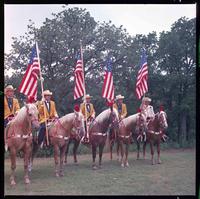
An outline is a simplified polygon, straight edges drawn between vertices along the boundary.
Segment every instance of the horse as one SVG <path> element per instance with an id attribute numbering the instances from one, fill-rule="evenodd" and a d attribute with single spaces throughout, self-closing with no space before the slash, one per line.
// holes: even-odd
<path id="1" fill-rule="evenodd" d="M 154 157 L 154 145 L 158 146 L 157 147 L 158 160 L 158 164 L 161 164 L 160 155 L 160 144 L 162 139 L 163 133 L 163 131 L 167 129 L 168 128 L 167 117 L 166 112 L 162 111 L 156 113 L 154 118 L 151 120 L 149 122 L 147 126 L 148 129 L 145 136 L 147 137 L 144 139 L 143 150 L 143 157 L 145 160 L 146 148 L 146 144 L 148 143 L 150 144 L 151 152 L 151 162 L 153 166 L 155 164 Z M 139 153 L 140 145 L 138 141 L 138 160 L 139 158 Z"/>
<path id="2" fill-rule="evenodd" d="M 102 166 L 102 156 L 104 147 L 106 142 L 107 136 L 107 132 L 108 132 L 110 128 L 118 129 L 118 125 L 119 119 L 117 110 L 114 108 L 110 107 L 110 108 L 105 110 L 96 117 L 95 120 L 94 119 L 89 127 L 89 138 L 92 149 L 92 156 L 93 162 L 92 167 L 93 169 L 97 169 L 98 168 L 96 165 L 95 161 L 96 157 L 96 151 L 98 146 L 99 148 L 99 168 L 103 167 Z"/>
<path id="3" fill-rule="evenodd" d="M 121 160 L 120 158 L 121 166 L 124 167 L 129 167 L 128 158 L 128 152 L 129 144 L 131 144 L 132 139 L 132 135 L 133 137 L 137 137 L 145 132 L 147 128 L 145 116 L 141 113 L 137 113 L 121 120 L 119 124 L 119 130 L 118 128 L 116 139 L 117 137 L 117 149 L 119 148 L 117 151 L 119 157 L 119 150 L 121 151 Z M 124 143 L 125 145 L 125 157 L 124 154 Z M 112 150 L 111 151 L 112 153 Z"/>
<path id="4" fill-rule="evenodd" d="M 74 111 L 74 113 L 70 113 L 64 116 L 57 120 L 50 126 L 48 130 L 50 138 L 50 142 L 53 146 L 54 150 L 55 172 L 55 176 L 57 177 L 61 176 L 60 177 L 64 176 L 64 160 L 67 147 L 67 146 L 69 142 L 71 132 L 75 132 L 74 133 L 78 132 L 78 134 L 85 134 L 84 121 L 84 117 L 81 112 L 78 112 Z M 58 156 L 60 151 L 60 166 L 59 164 L 59 160 Z"/>
<path id="5" fill-rule="evenodd" d="M 28 170 L 28 165 L 29 161 L 32 151 L 32 129 L 39 129 L 38 112 L 37 108 L 35 104 L 27 104 L 21 108 L 16 116 L 13 120 L 9 122 L 5 130 L 6 135 L 6 139 L 10 156 L 11 164 L 11 171 L 10 182 L 11 186 L 16 185 L 15 177 L 16 163 L 16 158 L 17 152 L 22 151 L 24 152 L 24 178 L 25 184 L 29 184 L 30 182 Z"/>

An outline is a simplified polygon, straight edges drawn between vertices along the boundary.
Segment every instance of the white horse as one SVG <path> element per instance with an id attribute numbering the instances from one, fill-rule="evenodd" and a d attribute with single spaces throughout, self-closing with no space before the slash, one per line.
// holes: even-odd
<path id="1" fill-rule="evenodd" d="M 10 176 L 11 185 L 16 185 L 15 178 L 16 160 L 16 156 L 17 152 L 23 150 L 24 154 L 24 170 L 25 174 L 24 179 L 26 184 L 30 183 L 28 172 L 28 165 L 32 151 L 32 128 L 34 128 L 39 129 L 38 112 L 37 108 L 35 104 L 26 104 L 25 106 L 21 108 L 15 118 L 10 122 L 8 124 L 5 130 L 5 138 L 8 145 L 9 153 L 10 151 L 11 167 L 11 178 Z"/>

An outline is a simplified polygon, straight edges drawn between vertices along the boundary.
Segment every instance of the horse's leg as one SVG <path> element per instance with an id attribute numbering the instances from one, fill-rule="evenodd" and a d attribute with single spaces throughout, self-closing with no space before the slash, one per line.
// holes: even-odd
<path id="1" fill-rule="evenodd" d="M 60 149 L 60 170 L 59 174 L 60 176 L 64 176 L 64 163 L 63 165 L 65 156 L 66 148 L 68 143 L 65 143 L 64 146 L 63 145 Z"/>
<path id="2" fill-rule="evenodd" d="M 140 144 L 138 140 L 137 142 L 137 160 L 139 160 L 140 147 Z"/>
<path id="3" fill-rule="evenodd" d="M 30 182 L 29 176 L 28 173 L 28 167 L 31 156 L 32 147 L 31 145 L 32 143 L 27 140 L 24 147 L 24 171 L 25 175 L 24 176 L 24 180 L 25 184 L 29 184 Z"/>
<path id="4" fill-rule="evenodd" d="M 73 149 L 74 161 L 75 164 L 78 165 L 77 162 L 77 150 L 80 143 L 80 141 L 79 140 L 75 140 Z"/>
<path id="5" fill-rule="evenodd" d="M 123 158 L 124 160 L 124 154 L 123 141 L 122 141 L 118 144 L 120 145 L 121 153 L 121 158 L 120 163 L 121 161 L 121 166 L 124 167 L 124 163 Z"/>
<path id="6" fill-rule="evenodd" d="M 157 148 L 158 158 L 158 164 L 161 164 L 162 163 L 160 159 L 160 139 L 157 144 Z"/>
<path id="7" fill-rule="evenodd" d="M 70 142 L 70 140 L 67 144 L 65 156 L 64 163 L 66 166 L 67 162 L 67 157 L 69 149 Z"/>
<path id="8" fill-rule="evenodd" d="M 143 144 L 143 159 L 147 158 L 145 157 L 146 155 L 146 142 L 147 144 L 146 140 Z"/>
<path id="9" fill-rule="evenodd" d="M 93 166 L 92 164 L 93 169 L 97 169 L 95 162 L 96 156 L 96 146 L 94 143 L 92 146 L 92 154 L 93 162 Z"/>
<path id="10" fill-rule="evenodd" d="M 58 160 L 59 148 L 58 144 L 54 144 L 54 154 L 55 168 L 55 176 L 58 177 L 59 177 L 58 164 Z"/>
<path id="11" fill-rule="evenodd" d="M 11 145 L 10 149 L 10 153 L 11 167 L 11 171 L 10 182 L 11 186 L 16 185 L 15 179 L 15 175 L 16 163 L 16 150 L 13 145 L 13 147 L 12 147 Z"/>
<path id="12" fill-rule="evenodd" d="M 150 141 L 151 155 L 151 160 L 153 166 L 155 164 L 154 159 L 154 149 L 153 142 Z"/>
<path id="13" fill-rule="evenodd" d="M 117 150 L 116 149 L 117 153 L 117 160 L 120 161 L 121 161 L 119 156 L 120 144 L 118 140 L 117 142 L 117 146 L 116 144 Z"/>
<path id="14" fill-rule="evenodd" d="M 110 142 L 110 158 L 112 161 L 112 151 L 114 143 L 113 141 L 111 144 Z"/>
<path id="15" fill-rule="evenodd" d="M 129 144 L 127 142 L 126 146 L 125 157 L 125 166 L 128 167 L 129 167 L 128 158 L 128 154 Z"/>
<path id="16" fill-rule="evenodd" d="M 104 146 L 104 144 L 100 144 L 99 147 L 99 168 L 103 167 L 102 166 L 102 158 Z"/>

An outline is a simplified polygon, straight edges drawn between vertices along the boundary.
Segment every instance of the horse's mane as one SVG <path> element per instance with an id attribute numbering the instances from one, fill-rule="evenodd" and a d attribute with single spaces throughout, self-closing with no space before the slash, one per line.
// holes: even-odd
<path id="1" fill-rule="evenodd" d="M 104 121 L 106 120 L 104 119 L 108 119 L 110 115 L 111 111 L 110 107 L 109 109 L 107 109 L 100 113 L 95 119 L 96 121 L 100 123 Z M 117 118 L 120 119 L 118 117 L 118 113 L 116 109 L 114 107 L 113 110 L 114 114 L 115 113 Z"/>
<path id="2" fill-rule="evenodd" d="M 140 113 L 136 113 L 136 114 L 131 115 L 126 118 L 122 120 L 125 126 L 131 126 L 135 124 L 136 124 L 137 118 L 139 114 Z"/>
<path id="3" fill-rule="evenodd" d="M 20 122 L 24 120 L 27 114 L 27 109 L 26 107 L 27 105 L 31 113 L 36 114 L 38 112 L 37 108 L 35 104 L 27 104 L 21 108 L 16 116 L 11 122 Z"/>

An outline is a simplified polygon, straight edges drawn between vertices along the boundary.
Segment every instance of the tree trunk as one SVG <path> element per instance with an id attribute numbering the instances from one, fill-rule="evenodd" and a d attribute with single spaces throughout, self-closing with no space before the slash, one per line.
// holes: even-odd
<path id="1" fill-rule="evenodd" d="M 184 113 L 182 114 L 180 120 L 181 118 L 180 122 L 181 120 L 181 126 L 180 124 L 181 130 L 180 128 L 181 132 L 181 146 L 182 148 L 186 140 L 187 129 L 186 126 L 187 128 L 186 121 L 186 117 L 187 117 L 186 113 Z"/>

